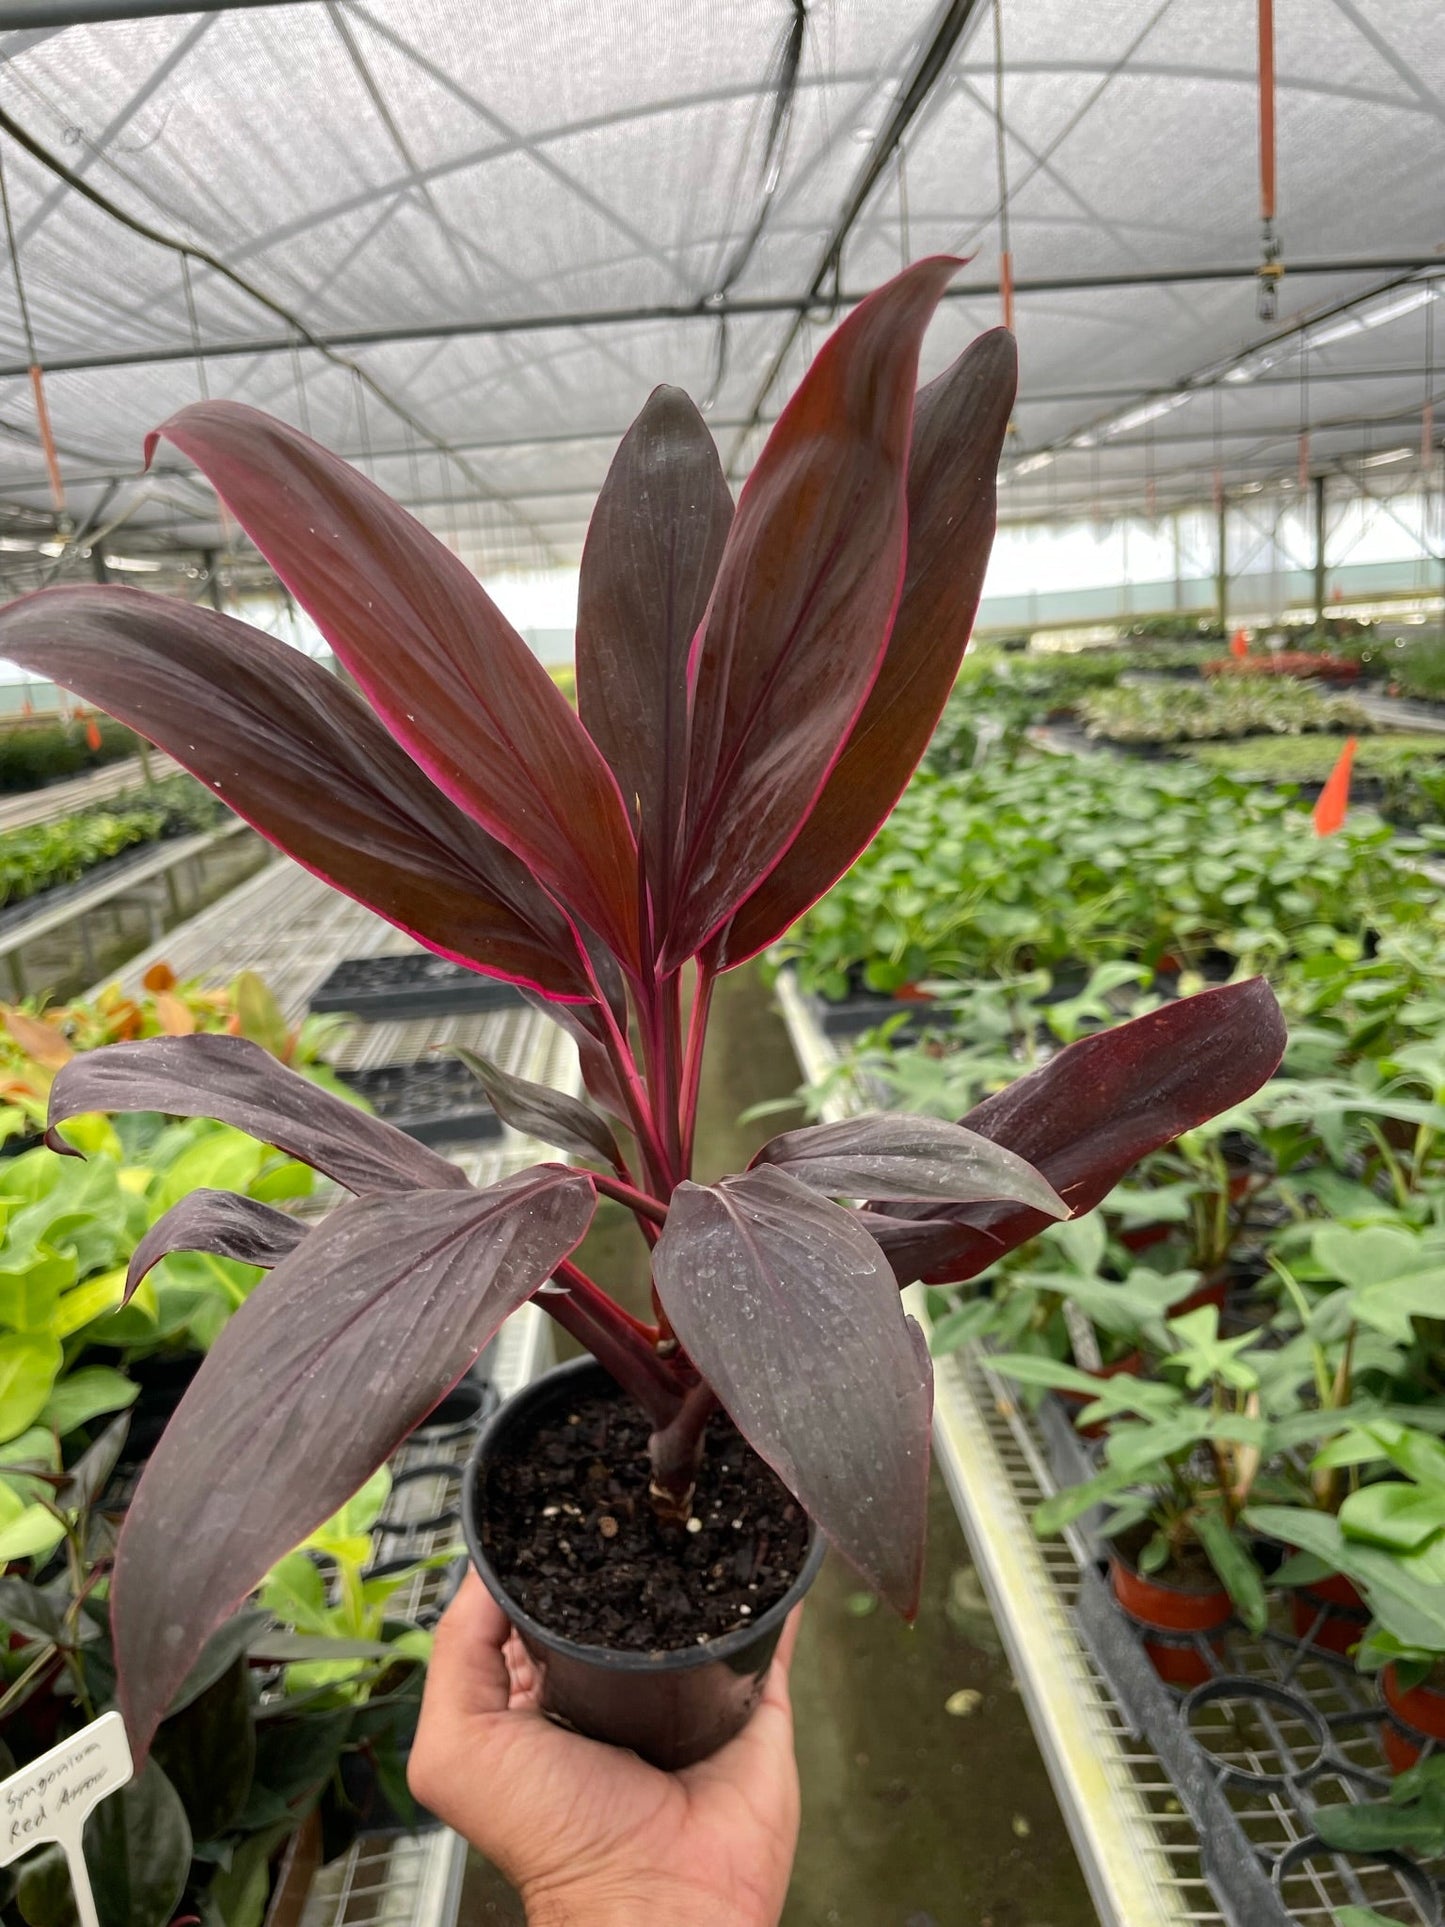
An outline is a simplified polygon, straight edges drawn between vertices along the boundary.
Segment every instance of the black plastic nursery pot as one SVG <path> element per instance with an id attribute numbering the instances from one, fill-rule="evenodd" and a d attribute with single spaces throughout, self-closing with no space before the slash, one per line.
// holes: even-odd
<path id="1" fill-rule="evenodd" d="M 492 1561 L 488 1486 L 500 1462 L 526 1455 L 528 1443 L 539 1427 L 579 1399 L 600 1394 L 626 1402 L 609 1376 L 588 1357 L 554 1368 L 510 1398 L 484 1427 L 467 1465 L 463 1481 L 462 1524 L 471 1557 L 483 1581 L 511 1620 L 537 1670 L 541 1707 L 555 1721 L 589 1737 L 630 1749 L 661 1769 L 675 1771 L 708 1757 L 742 1729 L 758 1704 L 786 1618 L 814 1582 L 826 1549 L 825 1537 L 811 1524 L 802 1563 L 787 1591 L 752 1622 L 703 1643 L 660 1651 L 621 1650 L 560 1636 L 523 1609 Z"/>

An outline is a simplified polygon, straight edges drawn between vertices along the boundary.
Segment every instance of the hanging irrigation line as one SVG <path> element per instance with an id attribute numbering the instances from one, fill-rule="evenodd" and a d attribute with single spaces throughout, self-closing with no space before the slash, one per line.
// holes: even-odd
<path id="1" fill-rule="evenodd" d="M 1009 207 L 1004 109 L 1004 80 L 1005 76 L 1002 16 L 1002 0 L 993 0 L 993 56 L 995 147 L 1000 247 L 1000 293 L 1003 325 L 1012 332 L 1014 328 L 1013 262 L 1010 242 Z"/>
<path id="2" fill-rule="evenodd" d="M 297 338 L 329 362 L 353 372 L 406 427 L 459 469 L 471 486 L 505 506 L 553 560 L 561 562 L 539 529 L 532 526 L 492 487 L 480 473 L 368 371 L 338 351 L 335 345 L 309 328 L 305 321 L 273 296 L 209 250 L 167 234 L 128 212 L 72 169 L 1 107 L 0 128 L 46 169 L 120 225 L 148 241 L 210 269 L 282 322 L 287 331 L 282 346 L 293 349 Z"/>
<path id="3" fill-rule="evenodd" d="M 1278 308 L 1278 284 L 1284 272 L 1276 221 L 1276 86 L 1273 0 L 1257 0 L 1259 121 L 1260 212 L 1262 257 L 1257 302 L 1258 318 L 1265 323 L 1276 320 Z"/>
<path id="4" fill-rule="evenodd" d="M 794 315 L 759 387 L 746 421 L 736 436 L 725 466 L 732 475 L 799 335 L 803 316 L 811 310 L 834 308 L 842 304 L 839 292 L 842 256 L 847 239 L 907 131 L 933 91 L 968 26 L 976 17 L 984 0 L 949 0 L 929 41 L 914 66 L 886 122 L 874 140 L 843 209 L 828 238 L 804 299 L 790 305 Z"/>
<path id="5" fill-rule="evenodd" d="M 45 396 L 43 375 L 22 274 L 20 257 L 3 163 L 3 154 L 0 154 L 0 201 L 17 302 L 28 359 L 28 372 L 41 444 L 48 473 L 53 502 L 57 516 L 64 521 L 67 511 L 65 490 Z"/>

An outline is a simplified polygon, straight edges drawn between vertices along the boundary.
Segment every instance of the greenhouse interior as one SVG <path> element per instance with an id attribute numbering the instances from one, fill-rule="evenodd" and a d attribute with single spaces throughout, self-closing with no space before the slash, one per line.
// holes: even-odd
<path id="1" fill-rule="evenodd" d="M 486 0 L 0 0 L 0 1927 L 1440 1927 L 1445 1921 L 1445 11 L 1436 0 Z"/>

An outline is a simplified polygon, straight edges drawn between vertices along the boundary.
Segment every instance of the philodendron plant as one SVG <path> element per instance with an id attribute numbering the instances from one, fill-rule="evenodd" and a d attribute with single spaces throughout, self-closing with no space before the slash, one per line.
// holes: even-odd
<path id="1" fill-rule="evenodd" d="M 67 1064 L 53 1086 L 50 1129 L 92 1110 L 217 1116 L 313 1164 L 355 1194 L 313 1230 L 249 1200 L 203 1192 L 181 1202 L 135 1255 L 134 1280 L 168 1250 L 199 1247 L 275 1268 L 222 1333 L 145 1472 L 119 1547 L 113 1600 L 125 1712 L 140 1747 L 213 1626 L 287 1552 L 341 1505 L 474 1360 L 504 1317 L 534 1295 L 648 1413 L 654 1502 L 664 1519 L 686 1515 L 707 1416 L 719 1405 L 869 1583 L 911 1614 L 920 1581 L 932 1386 L 927 1351 L 898 1298 L 912 1278 L 965 1278 L 1060 1215 L 1092 1207 L 1137 1158 L 1256 1088 L 1282 1054 L 1282 1020 L 1262 981 L 1217 990 L 1079 1044 L 956 1124 L 888 1115 L 784 1133 L 739 1174 L 702 1186 L 688 1176 L 712 985 L 779 937 L 864 849 L 904 788 L 957 675 L 992 541 L 995 468 L 1015 394 L 1012 339 L 991 331 L 915 396 L 921 336 L 957 262 L 930 258 L 861 303 L 816 355 L 734 505 L 703 419 L 680 391 L 657 389 L 622 443 L 600 495 L 581 562 L 576 713 L 457 557 L 344 462 L 288 426 L 230 402 L 188 406 L 158 431 L 199 467 L 330 643 L 350 682 L 228 616 L 121 587 L 54 588 L 0 611 L 0 653 L 69 687 L 165 747 L 294 858 L 448 958 L 523 985 L 577 1040 L 588 1102 L 485 1073 L 501 1114 L 582 1162 L 540 1165 L 477 1191 L 451 1162 L 298 1078 L 241 1038 L 201 1036 L 116 1045 Z M 626 1203 L 653 1248 L 653 1318 L 631 1318 L 571 1261 L 600 1193 Z"/>

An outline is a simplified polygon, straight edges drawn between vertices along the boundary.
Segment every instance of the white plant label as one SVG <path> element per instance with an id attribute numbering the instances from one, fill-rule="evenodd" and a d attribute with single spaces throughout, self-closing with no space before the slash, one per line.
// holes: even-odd
<path id="1" fill-rule="evenodd" d="M 123 1787 L 133 1777 L 133 1764 L 122 1716 L 112 1710 L 0 1783 L 0 1866 L 6 1866 L 37 1846 L 53 1842 L 61 1847 L 67 1859 L 80 1927 L 98 1927 L 98 1919 L 82 1847 L 82 1833 L 86 1818 L 101 1800 Z"/>

